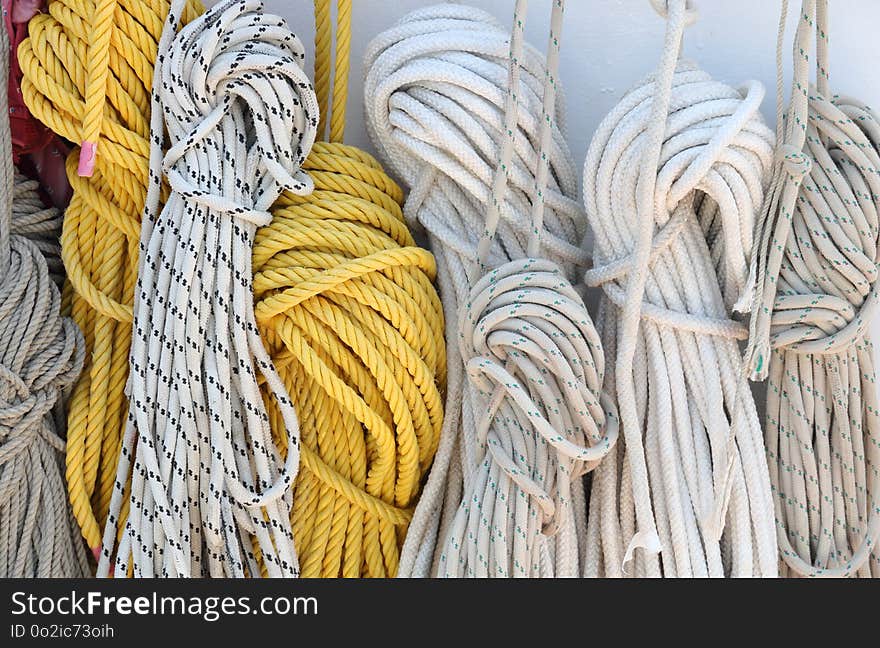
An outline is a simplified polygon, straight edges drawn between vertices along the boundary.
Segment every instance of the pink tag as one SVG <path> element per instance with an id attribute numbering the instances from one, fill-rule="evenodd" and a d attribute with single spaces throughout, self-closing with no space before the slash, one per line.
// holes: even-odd
<path id="1" fill-rule="evenodd" d="M 80 177 L 90 177 L 93 175 L 95 163 L 97 143 L 84 141 L 81 145 L 81 149 L 79 157 L 78 169 L 77 172 Z"/>

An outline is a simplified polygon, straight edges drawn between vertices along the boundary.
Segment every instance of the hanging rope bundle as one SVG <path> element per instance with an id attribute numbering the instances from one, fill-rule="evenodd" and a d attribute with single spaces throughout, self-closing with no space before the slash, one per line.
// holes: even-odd
<path id="1" fill-rule="evenodd" d="M 302 466 L 294 486 L 293 529 L 303 577 L 395 576 L 401 546 L 422 481 L 437 448 L 443 417 L 441 389 L 446 378 L 442 307 L 432 283 L 436 270 L 432 254 L 416 245 L 402 218 L 402 192 L 370 155 L 343 143 L 350 37 L 351 1 L 337 1 L 336 49 L 332 98 L 330 91 L 331 30 L 330 1 L 316 1 L 316 87 L 322 119 L 320 134 L 329 121 L 329 142 L 316 143 L 304 166 L 316 184 L 314 193 L 304 199 L 286 192 L 275 205 L 272 222 L 258 231 L 254 248 L 256 316 L 268 348 L 294 401 L 300 419 Z M 271 408 L 273 430 L 284 447 L 285 426 L 277 408 Z"/>
<path id="2" fill-rule="evenodd" d="M 685 25 L 696 17 L 683 0 L 652 3 L 667 20 L 665 47 L 658 71 L 628 93 L 599 126 L 589 149 L 584 172 L 584 199 L 596 240 L 594 255 L 597 268 L 587 273 L 587 282 L 605 289 L 599 319 L 606 349 L 617 358 L 605 388 L 617 391 L 622 430 L 618 451 L 594 472 L 590 501 L 587 576 L 775 576 L 777 569 L 771 496 L 760 426 L 742 365 L 737 340 L 746 337 L 745 327 L 730 319 L 730 311 L 749 303 L 749 262 L 755 223 L 772 160 L 773 135 L 758 113 L 764 89 L 753 81 L 741 92 L 716 81 L 690 63 L 677 61 Z"/>
<path id="3" fill-rule="evenodd" d="M 61 243 L 62 254 L 69 281 L 64 300 L 76 324 L 84 333 L 87 351 L 85 367 L 68 402 L 67 482 L 74 513 L 89 546 L 97 553 L 110 502 L 123 427 L 128 407 L 124 392 L 128 371 L 133 295 L 137 269 L 139 220 L 146 193 L 149 154 L 150 92 L 159 38 L 169 1 L 119 0 L 52 0 L 47 13 L 34 16 L 28 24 L 30 37 L 21 44 L 18 52 L 23 74 L 22 91 L 29 110 L 53 131 L 74 142 L 86 140 L 96 144 L 97 154 L 87 166 L 92 173 L 87 179 L 78 175 L 79 148 L 75 149 L 67 160 L 67 172 L 75 194 L 65 213 Z M 183 19 L 186 23 L 201 11 L 201 5 L 195 0 L 187 4 Z"/>
<path id="4" fill-rule="evenodd" d="M 144 213 L 131 358 L 130 410 L 98 573 L 108 574 L 116 539 L 116 524 L 128 500 L 128 513 L 114 566 L 122 574 L 130 567 L 134 576 L 258 576 L 263 567 L 269 576 L 297 576 L 298 566 L 290 524 L 291 487 L 298 468 L 298 423 L 292 403 L 259 337 L 253 311 L 251 256 L 255 229 L 272 221 L 268 209 L 284 189 L 300 196 L 313 190 L 311 180 L 299 169 L 312 145 L 318 124 L 318 103 L 302 67 L 305 50 L 281 17 L 263 13 L 259 0 L 225 0 L 177 32 L 184 0 L 174 0 L 160 41 L 154 85 L 150 180 Z M 272 439 L 268 415 L 261 402 L 257 372 L 266 382 L 283 417 L 288 456 L 282 460 Z M 159 196 L 163 173 L 172 191 L 160 212 Z M 171 145 L 163 159 L 164 130 Z"/>
<path id="5" fill-rule="evenodd" d="M 756 296 L 749 358 L 754 378 L 768 378 L 766 439 L 783 576 L 880 577 L 880 492 L 880 426 L 873 351 L 868 329 L 878 305 L 878 237 L 880 222 L 880 119 L 860 101 L 829 94 L 828 37 L 828 9 L 826 0 L 804 0 L 794 42 L 793 87 L 787 117 L 783 117 L 781 50 L 788 2 L 783 2 L 777 57 L 778 79 L 778 154 L 759 255 L 759 290 Z M 816 87 L 809 86 L 813 31 L 816 35 Z"/>
<path id="6" fill-rule="evenodd" d="M 57 269 L 57 256 L 48 263 L 43 252 L 54 252 L 46 243 L 49 235 L 60 222 L 57 209 L 45 209 L 30 182 L 14 170 L 8 117 L 0 120 L 0 158 L 2 162 L 2 195 L 0 207 L 0 577 L 83 577 L 89 572 L 85 551 L 68 504 L 60 454 L 65 450 L 59 400 L 63 390 L 74 383 L 83 363 L 84 347 L 82 335 L 71 319 L 60 317 L 61 295 L 53 279 L 52 271 Z M 0 105 L 7 106 L 8 42 L 5 28 L 0 30 Z"/>
<path id="7" fill-rule="evenodd" d="M 586 256 L 574 242 L 581 240 L 583 215 L 572 197 L 576 194 L 572 163 L 562 135 L 563 114 L 555 105 L 557 59 L 563 3 L 554 3 L 548 63 L 521 41 L 526 3 L 518 1 L 512 37 L 482 11 L 455 5 L 443 5 L 413 12 L 370 44 L 366 58 L 367 124 L 373 140 L 412 189 L 404 212 L 425 227 L 438 260 L 440 287 L 448 326 L 449 390 L 442 442 L 404 546 L 401 575 L 499 576 L 579 575 L 586 506 L 581 475 L 610 449 L 616 430 L 598 401 L 603 371 L 601 346 L 582 301 L 569 282 Z"/>

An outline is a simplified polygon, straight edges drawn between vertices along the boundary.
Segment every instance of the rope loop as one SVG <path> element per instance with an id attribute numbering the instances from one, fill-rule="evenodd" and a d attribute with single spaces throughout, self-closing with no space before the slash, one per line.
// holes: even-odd
<path id="1" fill-rule="evenodd" d="M 272 221 L 264 195 L 272 195 L 266 183 L 271 178 L 280 187 L 299 195 L 306 195 L 314 189 L 311 180 L 301 167 L 317 133 L 318 110 L 302 98 L 313 91 L 301 66 L 304 59 L 304 48 L 289 30 L 283 18 L 254 10 L 262 5 L 256 0 L 242 3 L 242 13 L 216 13 L 213 20 L 194 22 L 184 28 L 164 64 L 168 78 L 158 90 L 166 114 L 182 121 L 170 130 L 170 146 L 163 161 L 163 169 L 173 189 L 185 198 L 227 215 L 249 221 L 260 227 Z M 187 155 L 230 120 L 229 111 L 235 112 L 234 120 L 246 120 L 253 125 L 253 150 L 257 157 L 247 161 L 267 175 L 247 189 L 251 194 L 245 198 L 250 205 L 245 206 L 230 198 L 202 190 L 203 179 L 188 177 L 178 166 L 186 167 Z M 264 209 L 252 209 L 255 204 L 262 204 Z"/>
<path id="2" fill-rule="evenodd" d="M 490 14 L 474 8 L 452 4 L 442 4 L 411 12 L 393 29 L 379 36 L 371 43 L 366 56 L 369 68 L 367 95 L 368 130 L 381 151 L 411 190 L 404 208 L 410 225 L 425 228 L 445 246 L 471 256 L 485 225 L 475 218 L 464 227 L 450 227 L 437 201 L 453 206 L 467 200 L 480 205 L 491 205 L 492 184 L 502 140 L 501 135 L 507 91 L 509 35 Z M 532 232 L 529 197 L 534 191 L 534 170 L 537 166 L 542 86 L 546 75 L 543 57 L 527 44 L 519 61 L 521 83 L 516 100 L 521 104 L 514 144 L 515 153 L 508 171 L 510 187 L 500 208 L 500 222 L 489 260 L 490 267 L 526 255 L 526 240 Z M 572 197 L 577 193 L 572 160 L 563 137 L 564 115 L 556 111 L 547 156 L 550 165 L 549 182 L 543 198 L 547 215 L 541 246 L 544 253 L 558 259 L 567 273 L 573 265 L 586 265 L 589 256 L 573 241 L 582 238 L 582 209 Z"/>

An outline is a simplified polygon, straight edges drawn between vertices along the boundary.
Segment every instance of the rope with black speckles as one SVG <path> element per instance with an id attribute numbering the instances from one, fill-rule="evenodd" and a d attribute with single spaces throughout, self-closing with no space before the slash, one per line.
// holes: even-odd
<path id="1" fill-rule="evenodd" d="M 174 1 L 160 43 L 154 83 L 150 183 L 142 225 L 140 266 L 135 298 L 130 380 L 130 410 L 98 573 L 107 576 L 113 563 L 116 573 L 138 576 L 189 577 L 297 576 L 298 566 L 290 523 L 292 484 L 298 469 L 298 421 L 290 399 L 258 335 L 253 309 L 251 254 L 255 230 L 272 219 L 268 209 L 284 189 L 303 196 L 312 190 L 311 179 L 300 169 L 317 134 L 318 102 L 302 68 L 305 50 L 280 17 L 264 13 L 258 0 L 226 0 L 178 32 L 183 1 Z M 283 460 L 275 445 L 258 384 L 262 378 L 273 393 L 286 425 L 287 455 Z M 158 208 L 163 173 L 172 189 L 163 209 Z M 163 118 L 171 145 L 163 160 Z M 123 517 L 128 514 L 116 549 L 117 519 Z"/>

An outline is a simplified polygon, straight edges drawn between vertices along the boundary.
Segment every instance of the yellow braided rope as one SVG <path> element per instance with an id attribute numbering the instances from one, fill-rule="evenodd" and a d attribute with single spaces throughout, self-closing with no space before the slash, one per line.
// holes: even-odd
<path id="1" fill-rule="evenodd" d="M 322 111 L 321 135 L 326 127 L 327 105 L 330 101 L 329 142 L 316 143 L 304 167 L 315 181 L 315 192 L 306 199 L 286 194 L 274 205 L 272 224 L 258 231 L 254 249 L 256 315 L 264 340 L 297 407 L 301 428 L 301 468 L 294 487 L 293 529 L 303 577 L 395 576 L 401 545 L 424 476 L 437 448 L 442 420 L 442 393 L 446 367 L 441 304 L 432 283 L 436 270 L 432 254 L 416 246 L 402 217 L 402 191 L 370 155 L 343 143 L 350 36 L 351 2 L 337 0 L 336 51 L 332 97 L 330 87 L 331 33 L 329 0 L 316 1 L 316 91 Z M 270 404 L 271 421 L 279 442 L 286 437 L 279 411 Z"/>
<path id="2" fill-rule="evenodd" d="M 128 408 L 124 393 L 127 378 L 134 285 L 136 281 L 140 214 L 145 200 L 149 152 L 150 92 L 159 36 L 170 4 L 165 0 L 51 0 L 46 14 L 36 16 L 29 22 L 29 38 L 22 43 L 18 52 L 24 75 L 22 86 L 25 101 L 33 114 L 58 134 L 74 142 L 90 142 L 98 146 L 93 169 L 83 168 L 78 148 L 67 159 L 67 172 L 75 192 L 65 215 L 62 237 L 62 256 L 69 279 L 64 301 L 85 335 L 88 352 L 84 370 L 68 404 L 67 482 L 73 509 L 86 540 L 93 549 L 99 548 L 115 476 L 120 441 Z M 203 11 L 197 0 L 189 2 L 185 22 Z M 92 172 L 90 178 L 80 177 L 82 171 Z"/>

